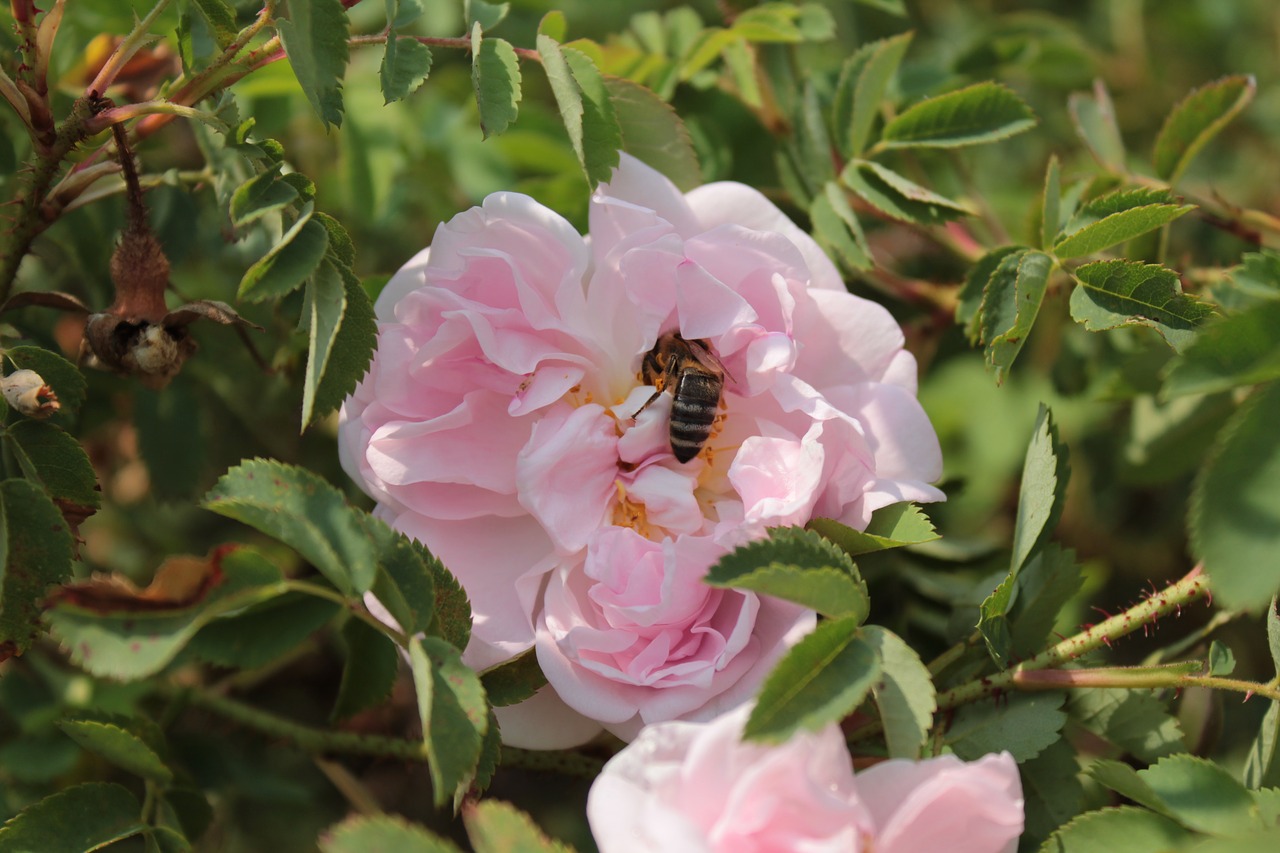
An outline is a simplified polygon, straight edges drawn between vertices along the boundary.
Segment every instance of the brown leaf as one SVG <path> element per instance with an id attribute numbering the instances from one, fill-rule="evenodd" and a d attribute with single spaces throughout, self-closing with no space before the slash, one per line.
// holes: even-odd
<path id="1" fill-rule="evenodd" d="M 167 314 L 162 321 L 164 326 L 171 329 L 186 326 L 198 319 L 205 318 L 226 325 L 236 324 L 249 326 L 262 332 L 262 327 L 242 317 L 226 303 L 214 300 L 199 300 L 179 306 Z"/>
<path id="2" fill-rule="evenodd" d="M 30 306 L 48 307 L 64 311 L 88 314 L 90 310 L 82 301 L 73 295 L 62 292 L 49 292 L 25 291 L 14 294 L 0 306 L 0 314 L 8 311 Z"/>
<path id="3" fill-rule="evenodd" d="M 213 551 L 206 557 L 184 556 L 171 557 L 158 568 L 152 582 L 141 590 L 126 576 L 119 574 L 97 574 L 87 580 L 64 585 L 51 596 L 45 606 L 63 602 L 102 613 L 172 610 L 187 608 L 202 600 L 224 580 L 220 565 L 221 559 L 228 549 L 224 546 Z"/>

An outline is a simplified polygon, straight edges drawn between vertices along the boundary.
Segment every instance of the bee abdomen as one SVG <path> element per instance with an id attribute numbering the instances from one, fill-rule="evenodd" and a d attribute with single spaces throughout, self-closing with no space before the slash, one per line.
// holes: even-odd
<path id="1" fill-rule="evenodd" d="M 717 411 L 720 397 L 720 383 L 699 375 L 685 375 L 677 384 L 673 402 L 669 428 L 669 436 L 673 454 L 679 462 L 684 463 L 696 456 L 709 438 Z"/>

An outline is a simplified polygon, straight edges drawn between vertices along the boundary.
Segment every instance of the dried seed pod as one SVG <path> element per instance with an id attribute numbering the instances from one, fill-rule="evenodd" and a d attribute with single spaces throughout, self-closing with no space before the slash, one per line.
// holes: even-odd
<path id="1" fill-rule="evenodd" d="M 59 410 L 60 406 L 56 394 L 45 382 L 41 374 L 29 369 L 20 369 L 0 379 L 0 391 L 8 404 L 14 409 L 24 415 L 34 418 L 47 418 Z"/>

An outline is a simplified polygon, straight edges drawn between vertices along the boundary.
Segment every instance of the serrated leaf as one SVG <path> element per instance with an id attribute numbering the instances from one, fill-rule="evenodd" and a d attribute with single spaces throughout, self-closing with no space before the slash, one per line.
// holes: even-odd
<path id="1" fill-rule="evenodd" d="M 1249 74 L 1226 77 L 1194 90 L 1174 107 L 1166 119 L 1156 139 L 1152 159 L 1156 175 L 1171 184 L 1176 184 L 1196 154 L 1234 118 L 1252 100 L 1256 90 L 1256 79 Z"/>
<path id="2" fill-rule="evenodd" d="M 938 224 L 970 214 L 972 210 L 965 205 L 939 195 L 872 161 L 854 160 L 845 167 L 840 176 L 841 181 L 869 204 L 892 218 L 911 223 L 924 224 Z"/>
<path id="3" fill-rule="evenodd" d="M 979 619 L 976 628 L 983 640 L 991 659 L 1002 669 L 1008 666 L 1012 648 L 1012 634 L 1007 614 L 1012 603 L 1017 579 L 1016 573 L 1012 572 L 1003 578 L 997 586 L 982 602 L 979 609 Z"/>
<path id="4" fill-rule="evenodd" d="M 938 540 L 940 536 L 929 519 L 916 505 L 904 502 L 890 505 L 875 511 L 865 531 L 859 531 L 831 519 L 819 518 L 812 519 L 807 526 L 833 542 L 849 555 L 855 557 L 865 554 Z"/>
<path id="5" fill-rule="evenodd" d="M 1049 541 L 1033 554 L 1018 573 L 1012 598 L 1012 603 L 1007 612 L 1010 629 L 1011 654 L 1020 658 L 1030 657 L 1040 650 L 1052 631 L 1061 610 L 1078 592 L 1083 582 L 1083 575 L 1072 551 L 1064 549 Z"/>
<path id="6" fill-rule="evenodd" d="M 822 192 L 815 196 L 809 207 L 809 214 L 813 227 L 814 236 L 822 247 L 846 268 L 856 270 L 869 270 L 873 265 L 870 249 L 860 224 L 841 188 L 835 182 L 829 181 L 824 185 Z"/>
<path id="7" fill-rule="evenodd" d="M 1025 827 L 1021 842 L 1037 844 L 1080 812 L 1084 806 L 1084 790 L 1078 776 L 1079 772 L 1075 751 L 1065 740 L 1061 740 L 1044 749 L 1041 754 L 1019 766 L 1025 804 Z"/>
<path id="8" fill-rule="evenodd" d="M 1076 210 L 1062 230 L 1061 235 L 1068 236 L 1076 233 L 1085 227 L 1096 223 L 1111 215 L 1146 206 L 1162 204 L 1173 204 L 1177 201 L 1168 190 L 1155 188 L 1134 188 L 1114 190 L 1090 199 Z M 1088 191 L 1087 187 L 1077 184 L 1080 191 Z"/>
<path id="9" fill-rule="evenodd" d="M 302 468 L 255 458 L 229 470 L 205 497 L 202 506 L 216 513 L 238 520 L 290 546 L 311 563 L 343 593 L 353 595 L 368 591 L 373 582 L 377 564 L 377 552 L 362 522 L 360 513 L 348 505 L 340 492 L 318 476 Z"/>
<path id="10" fill-rule="evenodd" d="M 333 619 L 340 609 L 337 603 L 300 593 L 287 593 L 233 615 L 213 620 L 197 632 L 187 644 L 187 651 L 201 659 L 217 665 L 245 669 L 254 669 L 265 666 L 284 656 Z"/>
<path id="11" fill-rule="evenodd" d="M 1272 701 L 1259 727 L 1259 731 L 1250 747 L 1246 760 L 1243 773 L 1243 780 L 1248 787 L 1255 790 L 1262 788 L 1280 788 L 1280 702 Z"/>
<path id="12" fill-rule="evenodd" d="M 242 227 L 279 211 L 298 200 L 298 192 L 291 184 L 280 180 L 278 165 L 265 171 L 242 183 L 232 194 L 229 207 L 230 218 L 234 226 Z"/>
<path id="13" fill-rule="evenodd" d="M 1041 403 L 1023 464 L 1013 543 L 1010 572 L 1016 574 L 1033 554 L 1042 549 L 1051 535 L 1062 513 L 1070 471 L 1066 446 L 1060 442 L 1056 425 L 1048 408 Z"/>
<path id="14" fill-rule="evenodd" d="M 1216 640 L 1211 641 L 1207 657 L 1207 663 L 1208 675 L 1215 676 L 1227 676 L 1234 670 L 1236 663 L 1234 656 L 1229 647 Z"/>
<path id="15" fill-rule="evenodd" d="M 63 582 L 70 577 L 73 550 L 71 534 L 62 515 L 49 497 L 37 486 L 24 480 L 10 479 L 0 482 L 0 659 L 26 651 L 40 632 L 39 620 L 47 589 L 50 585 Z"/>
<path id="16" fill-rule="evenodd" d="M 1225 308 L 1238 308 L 1252 304 L 1259 300 L 1271 300 L 1280 298 L 1280 253 L 1270 250 L 1259 252 L 1246 253 L 1242 256 L 1240 265 L 1229 270 L 1229 283 L 1214 287 L 1213 292 L 1216 300 Z"/>
<path id="17" fill-rule="evenodd" d="M 1061 210 L 1061 180 L 1058 159 L 1055 155 L 1050 157 L 1046 172 L 1044 187 L 1042 194 L 1040 247 L 1046 249 L 1051 248 L 1059 231 Z"/>
<path id="18" fill-rule="evenodd" d="M 1008 751 L 1019 762 L 1030 760 L 1060 739 L 1067 715 L 1061 710 L 1066 694 L 1059 692 L 1011 694 L 999 703 L 981 703 L 965 706 L 957 710 L 944 740 L 960 758 L 970 762 L 990 752 Z"/>
<path id="19" fill-rule="evenodd" d="M 1277 598 L 1273 597 L 1266 615 L 1266 630 L 1268 642 L 1268 646 L 1272 661 L 1278 675 L 1280 675 L 1280 613 L 1277 609 Z"/>
<path id="20" fill-rule="evenodd" d="M 795 160 L 802 169 L 809 185 L 817 189 L 836 177 L 831 155 L 832 145 L 826 125 L 825 109 L 817 87 L 810 81 L 805 83 L 799 107 L 799 112 L 794 121 L 793 139 L 797 152 Z"/>
<path id="21" fill-rule="evenodd" d="M 341 280 L 343 291 L 343 310 L 336 332 L 332 333 L 323 365 L 308 409 L 306 391 L 311 384 L 304 384 L 304 423 L 308 423 L 336 409 L 355 388 L 368 369 L 377 340 L 377 321 L 372 302 L 358 278 L 349 268 L 334 266 Z M 322 268 L 331 265 L 333 256 L 323 261 Z M 307 379 L 314 375 L 309 359 Z M 326 334 L 327 324 L 322 322 L 321 334 Z M 305 420 L 308 413 L 311 421 Z"/>
<path id="22" fill-rule="evenodd" d="M 1168 370 L 1162 392 L 1164 398 L 1192 394 L 1209 394 L 1280 378 L 1280 301 L 1265 300 L 1204 326 Z"/>
<path id="23" fill-rule="evenodd" d="M 1201 560 L 1213 583 L 1214 594 L 1226 607 L 1259 609 L 1267 605 L 1280 586 L 1280 564 L 1274 558 L 1280 551 L 1280 442 L 1276 442 L 1276 424 L 1280 423 L 1280 382 L 1260 387 L 1239 409 L 1223 429 L 1198 479 L 1191 500 L 1189 523 L 1193 555 Z"/>
<path id="24" fill-rule="evenodd" d="M 392 529 L 378 518 L 365 517 L 366 527 L 378 550 L 378 573 L 373 586 L 373 593 L 391 615 L 401 630 L 408 634 L 416 634 L 429 630 L 437 614 L 435 575 L 447 573 L 436 558 L 421 544 Z"/>
<path id="25" fill-rule="evenodd" d="M 546 49 L 544 65 L 574 149 L 592 187 L 609 180 L 619 161 L 619 151 L 622 145 L 621 129 L 603 77 L 592 60 L 580 51 L 561 48 L 545 36 L 539 36 L 539 51 Z"/>
<path id="26" fill-rule="evenodd" d="M 393 35 L 387 39 L 382 62 L 379 72 L 381 89 L 385 104 L 400 100 L 415 92 L 428 77 L 432 64 L 432 53 L 429 47 L 410 35 Z"/>
<path id="27" fill-rule="evenodd" d="M 1167 702 L 1149 691 L 1111 688 L 1083 688 L 1070 691 L 1069 708 L 1072 720 L 1088 731 L 1148 763 L 1185 749 L 1182 732 L 1177 719 L 1170 711 Z"/>
<path id="28" fill-rule="evenodd" d="M 568 26 L 564 12 L 559 10 L 549 10 L 539 22 L 537 34 L 546 36 L 558 42 L 563 42 L 567 34 Z"/>
<path id="29" fill-rule="evenodd" d="M 119 725 L 92 719 L 65 718 L 56 724 L 65 734 L 85 749 L 100 756 L 113 765 L 163 786 L 167 786 L 173 781 L 173 774 L 160 757 L 145 741 L 136 734 Z"/>
<path id="30" fill-rule="evenodd" d="M 354 244 L 344 226 L 333 217 L 322 212 L 317 212 L 312 216 L 313 220 L 323 225 L 328 233 L 329 254 L 340 268 L 353 269 L 355 264 L 355 251 Z"/>
<path id="31" fill-rule="evenodd" d="M 528 815 L 508 803 L 492 799 L 468 803 L 463 810 L 463 818 L 468 837 L 477 853 L 569 853 L 570 847 L 546 837 Z"/>
<path id="32" fill-rule="evenodd" d="M 869 613 L 869 601 L 865 585 L 848 555 L 817 534 L 798 528 L 784 528 L 771 531 L 771 538 L 750 543 L 723 557 L 710 568 L 704 580 L 712 586 L 745 589 L 795 602 L 828 616 L 849 617 L 861 623 Z"/>
<path id="33" fill-rule="evenodd" d="M 936 709 L 936 693 L 929 671 L 912 648 L 896 635 L 878 626 L 864 626 L 860 637 L 877 652 L 881 662 L 881 679 L 871 690 L 883 724 L 889 757 L 918 760 L 928 739 Z"/>
<path id="34" fill-rule="evenodd" d="M 315 271 L 323 259 L 329 246 L 328 232 L 324 225 L 311 219 L 310 203 L 307 208 L 283 235 L 280 241 L 262 258 L 247 270 L 239 285 L 237 297 L 252 302 L 281 298 L 302 285 Z"/>
<path id="35" fill-rule="evenodd" d="M 534 650 L 530 649 L 500 664 L 494 666 L 481 673 L 481 681 L 492 707 L 503 707 L 516 704 L 531 697 L 540 689 L 547 684 L 547 680 L 540 667 Z"/>
<path id="36" fill-rule="evenodd" d="M 1170 850 L 1181 849 L 1181 845 L 1195 837 L 1190 832 L 1168 818 L 1141 808 L 1127 806 L 1086 812 L 1055 832 L 1041 849 L 1055 853 L 1096 853 L 1101 850 L 1122 850 L 1126 853 L 1164 853 Z"/>
<path id="37" fill-rule="evenodd" d="M 0 849 L 17 853 L 80 853 L 101 849 L 113 842 L 142 833 L 148 828 L 140 818 L 141 808 L 133 793 L 119 784 L 92 782 L 77 785 L 58 792 L 25 808 L 0 827 Z"/>
<path id="38" fill-rule="evenodd" d="M 95 472 L 86 452 L 75 438 L 57 427 L 45 421 L 21 420 L 4 430 L 7 445 L 28 481 L 40 486 L 59 506 L 73 506 L 92 513 L 101 505 Z"/>
<path id="39" fill-rule="evenodd" d="M 1126 157 L 1124 144 L 1117 125 L 1114 107 L 1105 85 L 1100 79 L 1094 82 L 1093 94 L 1075 92 L 1069 97 L 1068 105 L 1072 120 L 1078 135 L 1098 163 L 1111 172 L 1122 174 L 1126 173 Z"/>
<path id="40" fill-rule="evenodd" d="M 347 651 L 337 699 L 331 715 L 334 720 L 345 719 L 383 702 L 390 694 L 397 677 L 400 658 L 397 647 L 387 636 L 360 619 L 352 618 L 343 625 L 342 634 Z"/>
<path id="41" fill-rule="evenodd" d="M 389 27 L 396 29 L 404 27 L 418 19 L 424 13 L 423 0 L 385 0 L 387 12 L 387 22 Z"/>
<path id="42" fill-rule="evenodd" d="M 458 798 L 465 796 L 471 792 L 482 793 L 488 790 L 499 766 L 502 755 L 502 738 L 499 724 L 492 706 L 488 710 L 488 728 L 483 737 L 480 755 L 476 771 L 469 790 L 465 792 L 460 789 L 455 800 L 455 808 L 458 804 Z"/>
<path id="43" fill-rule="evenodd" d="M 985 343 L 985 360 L 994 370 L 997 383 L 1003 382 L 1031 331 L 1043 300 L 1054 265 L 1053 258 L 1043 252 L 1028 250 L 1003 262 L 992 276 L 986 288 L 982 305 L 982 337 Z"/>
<path id="44" fill-rule="evenodd" d="M 510 3 L 506 2 L 498 3 L 490 3 L 483 0 L 465 0 L 465 16 L 468 31 L 478 24 L 482 30 L 487 32 L 500 24 L 506 17 L 510 8 Z"/>
<path id="45" fill-rule="evenodd" d="M 451 573 L 437 560 L 433 560 L 428 563 L 428 568 L 432 570 L 435 596 L 434 616 L 429 630 L 432 635 L 442 637 L 462 652 L 468 644 L 472 625 L 472 610 L 467 594 L 455 576 Z"/>
<path id="46" fill-rule="evenodd" d="M 671 106 L 643 86 L 621 78 L 606 76 L 604 82 L 620 126 L 623 150 L 662 173 L 680 189 L 687 192 L 702 183 L 701 172 L 691 139 L 683 121 Z"/>
<path id="47" fill-rule="evenodd" d="M 460 853 L 459 848 L 449 841 L 434 834 L 424 827 L 410 822 L 401 817 L 393 815 L 361 816 L 349 818 L 325 831 L 317 841 L 321 853 L 375 853 L 381 851 L 400 853 Z"/>
<path id="48" fill-rule="evenodd" d="M 69 651 L 70 660 L 92 674 L 119 680 L 136 680 L 156 673 L 169 663 L 196 632 L 216 618 L 273 598 L 286 592 L 280 570 L 247 547 L 238 549 L 216 556 L 220 582 L 210 588 L 203 597 L 191 604 L 177 604 L 165 609 L 131 607 L 128 602 L 97 604 L 93 607 L 83 606 L 71 599 L 60 600 L 46 612 L 45 617 L 53 633 Z"/>
<path id="49" fill-rule="evenodd" d="M 433 798 L 437 808 L 450 802 L 458 789 L 468 784 L 476 769 L 488 720 L 484 692 L 478 676 L 461 662 L 461 653 L 442 639 L 432 637 L 420 638 L 411 638 L 409 647 L 410 665 L 413 674 L 433 788 Z"/>
<path id="50" fill-rule="evenodd" d="M 477 21 L 471 28 L 472 81 L 479 111 L 483 138 L 503 133 L 516 118 L 521 97 L 521 76 L 517 57 L 513 47 L 502 39 L 482 38 L 482 25 Z"/>
<path id="51" fill-rule="evenodd" d="M 981 308 L 990 279 L 1006 258 L 1013 254 L 1027 251 L 1026 247 L 1014 246 L 1007 246 L 992 250 L 980 258 L 970 271 L 960 291 L 957 302 L 956 315 L 957 322 L 964 326 L 966 335 L 971 343 L 977 343 L 981 337 L 982 314 Z"/>
<path id="52" fill-rule="evenodd" d="M 876 147 L 882 149 L 922 147 L 957 147 L 1000 140 L 1029 129 L 1037 123 L 1034 114 L 1021 97 L 1003 85 L 993 82 L 984 82 L 919 102 L 906 109 L 885 125 Z"/>
<path id="53" fill-rule="evenodd" d="M 348 61 L 348 25 L 342 0 L 293 0 L 288 5 L 288 15 L 275 23 L 291 67 L 308 100 L 326 125 L 340 126 L 343 118 L 342 80 Z"/>
<path id="54" fill-rule="evenodd" d="M 846 62 L 842 77 L 842 83 L 846 78 L 850 81 L 837 92 L 835 125 L 840 136 L 841 148 L 847 159 L 860 157 L 867 149 L 873 127 L 889 89 L 913 36 L 912 31 L 861 46 Z"/>
<path id="55" fill-rule="evenodd" d="M 858 620 L 846 617 L 824 621 L 811 633 L 790 649 L 765 680 L 744 730 L 744 739 L 778 744 L 800 729 L 815 731 L 848 715 L 862 702 L 881 677 L 881 663 L 875 649 L 862 638 L 858 630 Z"/>
<path id="56" fill-rule="evenodd" d="M 1160 204 L 1151 204 L 1119 211 L 1087 225 L 1059 239 L 1052 251 L 1061 259 L 1091 255 L 1165 225 L 1194 209 L 1194 205 Z"/>
<path id="57" fill-rule="evenodd" d="M 1158 265 L 1150 265 L 1121 260 L 1093 262 L 1076 269 L 1074 274 L 1079 284 L 1070 297 L 1071 316 L 1091 331 L 1101 331 L 1127 325 L 1140 325 L 1152 327 L 1176 350 L 1182 350 L 1195 339 L 1197 329 L 1214 314 L 1213 307 L 1181 292 L 1178 274 Z"/>
<path id="58" fill-rule="evenodd" d="M 1190 829 L 1217 835 L 1237 833 L 1249 827 L 1262 828 L 1253 815 L 1254 800 L 1247 790 L 1225 769 L 1205 759 L 1184 754 L 1164 758 L 1136 774 L 1158 799 L 1159 810 Z"/>
<path id="59" fill-rule="evenodd" d="M 4 357 L 18 369 L 29 369 L 37 371 L 58 396 L 60 409 L 51 419 L 52 423 L 66 426 L 74 421 L 86 397 L 87 383 L 77 367 L 61 356 L 50 350 L 35 346 L 17 346 L 4 350 Z"/>
<path id="60" fill-rule="evenodd" d="M 226 49 L 235 39 L 240 29 L 236 26 L 235 11 L 222 0 L 192 0 L 192 5 L 197 9 L 207 25 L 217 44 L 220 49 Z"/>

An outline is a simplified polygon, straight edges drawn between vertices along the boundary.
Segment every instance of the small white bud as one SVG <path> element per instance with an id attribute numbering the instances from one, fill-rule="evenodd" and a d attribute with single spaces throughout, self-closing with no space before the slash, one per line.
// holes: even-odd
<path id="1" fill-rule="evenodd" d="M 30 369 L 20 369 L 0 379 L 0 391 L 8 404 L 17 411 L 29 417 L 38 418 L 46 418 L 58 411 L 60 407 L 56 394 L 44 381 L 40 374 Z"/>

